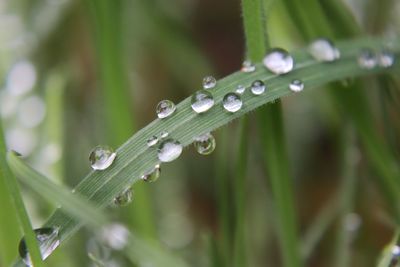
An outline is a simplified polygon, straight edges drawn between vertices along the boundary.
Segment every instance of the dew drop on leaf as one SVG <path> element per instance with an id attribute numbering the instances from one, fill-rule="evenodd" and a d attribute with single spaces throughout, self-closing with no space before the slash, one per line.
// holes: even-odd
<path id="1" fill-rule="evenodd" d="M 168 100 L 163 100 L 159 102 L 156 108 L 156 111 L 158 118 L 162 119 L 168 117 L 174 113 L 176 109 L 176 107 L 174 103 L 172 101 Z"/>
<path id="2" fill-rule="evenodd" d="M 216 79 L 212 76 L 207 76 L 203 78 L 203 80 L 202 84 L 204 89 L 210 89 L 215 87 L 217 83 Z"/>
<path id="3" fill-rule="evenodd" d="M 301 80 L 297 79 L 296 79 L 292 81 L 289 85 L 290 90 L 294 92 L 299 92 L 303 90 L 304 88 L 304 84 Z"/>
<path id="4" fill-rule="evenodd" d="M 244 62 L 243 60 L 241 71 L 246 73 L 250 73 L 255 71 L 256 69 L 255 65 L 249 60 L 245 60 Z"/>
<path id="5" fill-rule="evenodd" d="M 124 190 L 124 191 L 114 198 L 113 202 L 115 206 L 119 206 L 120 207 L 125 206 L 132 202 L 133 196 L 133 189 L 130 187 Z"/>
<path id="6" fill-rule="evenodd" d="M 241 97 L 236 93 L 227 93 L 223 98 L 223 99 L 222 103 L 225 110 L 232 113 L 236 112 L 241 109 L 241 108 L 243 104 Z"/>
<path id="7" fill-rule="evenodd" d="M 263 61 L 264 66 L 270 71 L 275 74 L 284 74 L 288 73 L 293 70 L 294 66 L 294 60 L 292 56 L 285 50 L 280 48 L 275 48 L 270 50 L 264 58 Z"/>
<path id="8" fill-rule="evenodd" d="M 238 85 L 235 92 L 238 94 L 243 94 L 245 92 L 246 88 L 246 87 L 242 85 Z"/>
<path id="9" fill-rule="evenodd" d="M 116 153 L 113 150 L 113 149 L 108 146 L 96 146 L 91 152 L 89 156 L 89 159 L 92 169 L 97 170 L 104 170 L 111 166 L 111 165 L 114 161 L 116 157 Z"/>
<path id="10" fill-rule="evenodd" d="M 368 48 L 361 50 L 361 51 L 358 57 L 358 64 L 361 68 L 366 69 L 370 69 L 374 68 L 377 64 L 377 58 L 374 52 L 370 49 L 366 49 Z"/>
<path id="11" fill-rule="evenodd" d="M 385 49 L 384 49 L 378 53 L 378 62 L 379 66 L 384 67 L 382 68 L 387 68 L 391 67 L 394 63 L 395 59 L 395 57 L 393 53 Z"/>
<path id="12" fill-rule="evenodd" d="M 215 139 L 213 135 L 209 133 L 206 133 L 195 138 L 194 145 L 195 148 L 198 153 L 202 155 L 208 155 L 212 153 L 215 149 L 216 145 L 216 143 Z"/>
<path id="13" fill-rule="evenodd" d="M 251 90 L 252 94 L 256 95 L 260 95 L 264 93 L 266 88 L 265 84 L 261 80 L 258 80 L 254 81 L 251 85 Z"/>
<path id="14" fill-rule="evenodd" d="M 169 133 L 166 131 L 162 131 L 160 134 L 160 138 L 163 139 L 169 136 Z"/>
<path id="15" fill-rule="evenodd" d="M 193 110 L 197 113 L 203 113 L 209 110 L 214 104 L 214 99 L 211 93 L 205 90 L 200 90 L 193 94 L 193 95 L 191 99 L 191 106 Z"/>
<path id="16" fill-rule="evenodd" d="M 157 144 L 159 140 L 158 140 L 157 136 L 150 136 L 152 137 L 148 138 L 146 142 L 148 147 L 152 147 Z"/>
<path id="17" fill-rule="evenodd" d="M 145 172 L 140 178 L 146 182 L 155 182 L 159 178 L 161 173 L 161 169 L 159 164 L 158 163 L 155 167 Z"/>
<path id="18" fill-rule="evenodd" d="M 44 260 L 58 247 L 60 243 L 58 234 L 60 229 L 56 228 L 46 227 L 48 228 L 43 228 L 35 229 L 34 232 L 36 236 L 41 254 L 42 259 Z M 28 251 L 26 243 L 24 238 L 22 238 L 19 244 L 19 254 L 22 259 L 27 266 L 33 266 L 31 260 L 30 255 Z"/>
<path id="19" fill-rule="evenodd" d="M 336 60 L 340 58 L 340 52 L 335 46 L 332 41 L 329 40 L 325 38 L 319 38 L 321 39 L 317 39 L 310 44 L 309 49 L 310 54 L 312 55 L 314 59 L 320 62 L 331 62 Z"/>
<path id="20" fill-rule="evenodd" d="M 162 162 L 170 162 L 176 159 L 181 155 L 183 148 L 183 147 L 180 142 L 172 139 L 167 139 L 161 143 L 158 149 L 158 159 Z"/>

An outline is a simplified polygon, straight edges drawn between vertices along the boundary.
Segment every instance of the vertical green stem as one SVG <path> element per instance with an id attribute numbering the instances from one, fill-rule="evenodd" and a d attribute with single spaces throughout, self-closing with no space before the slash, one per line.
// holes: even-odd
<path id="1" fill-rule="evenodd" d="M 28 250 L 31 258 L 32 266 L 36 267 L 40 267 L 44 266 L 35 233 L 33 232 L 29 217 L 25 208 L 19 187 L 19 186 L 15 177 L 11 172 L 6 162 L 5 154 L 6 150 L 6 146 L 4 141 L 4 137 L 2 123 L 0 120 L 0 175 L 4 180 L 8 188 L 8 193 L 11 199 L 24 234 Z"/>
<path id="2" fill-rule="evenodd" d="M 106 128 L 108 131 L 108 139 L 114 147 L 125 141 L 133 132 L 134 126 L 130 105 L 132 103 L 128 90 L 128 82 L 124 59 L 125 55 L 121 17 L 124 1 L 104 0 L 88 0 L 96 35 L 95 36 L 99 61 L 99 71 L 104 103 L 104 110 L 106 118 Z M 154 238 L 156 234 L 155 225 L 153 215 L 153 209 L 147 189 L 144 185 L 139 185 L 135 187 L 135 204 L 128 207 L 130 211 L 129 218 L 135 226 L 136 230 L 144 236 Z"/>
<path id="3" fill-rule="evenodd" d="M 279 238 L 281 246 L 281 252 L 285 266 L 289 267 L 294 267 L 301 266 L 296 226 L 295 213 L 292 196 L 293 195 L 291 181 L 288 170 L 288 158 L 286 154 L 286 150 L 282 118 L 282 110 L 280 101 L 266 108 L 262 108 L 259 114 L 259 123 L 264 144 L 264 152 L 272 185 L 272 189 L 277 209 L 278 217 Z M 268 41 L 266 37 L 266 26 L 263 4 L 263 0 L 242 0 L 242 5 L 245 35 L 246 36 L 247 54 L 250 60 L 256 61 L 260 61 L 264 55 L 268 46 Z"/>

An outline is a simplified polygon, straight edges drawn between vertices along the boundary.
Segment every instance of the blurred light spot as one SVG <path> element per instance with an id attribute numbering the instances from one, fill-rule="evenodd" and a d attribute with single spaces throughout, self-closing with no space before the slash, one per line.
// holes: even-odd
<path id="1" fill-rule="evenodd" d="M 41 98 L 37 96 L 32 96 L 23 100 L 20 104 L 20 106 L 18 112 L 18 117 L 20 122 L 24 127 L 31 128 L 39 125 L 43 120 L 45 116 L 46 108 L 45 109 L 45 104 Z"/>
<path id="2" fill-rule="evenodd" d="M 182 248 L 189 244 L 192 240 L 194 235 L 192 226 L 189 220 L 184 216 L 180 213 L 170 213 L 165 216 L 161 221 L 160 226 L 161 227 L 160 232 L 160 237 L 162 241 L 170 247 L 177 249 Z"/>
<path id="3" fill-rule="evenodd" d="M 55 163 L 61 159 L 62 151 L 62 150 L 59 144 L 53 143 L 49 143 L 42 148 L 40 155 L 41 160 L 46 163 L 48 164 L 52 164 Z"/>
<path id="4" fill-rule="evenodd" d="M 20 61 L 15 64 L 11 69 L 7 77 L 6 87 L 9 92 L 14 95 L 21 95 L 26 93 L 30 91 L 34 86 L 37 80 L 37 76 L 35 68 L 30 62 L 26 61 Z"/>
<path id="5" fill-rule="evenodd" d="M 345 216 L 343 224 L 345 229 L 350 232 L 356 232 L 359 228 L 362 222 L 361 218 L 358 214 L 354 213 L 350 213 Z"/>
<path id="6" fill-rule="evenodd" d="M 5 132 L 7 146 L 9 150 L 14 150 L 23 155 L 23 156 L 27 156 L 31 154 L 37 143 L 37 139 L 34 133 L 28 129 L 16 128 L 8 130 Z"/>
<path id="7" fill-rule="evenodd" d="M 116 223 L 104 227 L 101 231 L 100 236 L 100 237 L 103 242 L 107 245 L 113 249 L 118 250 L 120 250 L 124 248 L 128 242 L 129 234 L 129 230 L 123 225 Z"/>

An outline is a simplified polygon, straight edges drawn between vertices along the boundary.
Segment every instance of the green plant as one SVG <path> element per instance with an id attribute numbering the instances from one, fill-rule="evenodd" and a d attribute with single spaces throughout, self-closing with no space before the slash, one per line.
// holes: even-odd
<path id="1" fill-rule="evenodd" d="M 156 147 L 148 147 L 147 139 L 166 130 L 172 140 L 177 140 L 185 147 L 190 146 L 198 135 L 214 131 L 240 117 L 238 134 L 234 139 L 226 133 L 222 133 L 223 143 L 218 149 L 222 150 L 217 166 L 218 178 L 219 230 L 211 235 L 210 261 L 216 266 L 249 266 L 250 259 L 247 236 L 249 222 L 246 217 L 246 201 L 249 167 L 249 152 L 252 148 L 249 142 L 250 120 L 243 115 L 260 107 L 257 116 L 262 155 L 266 168 L 267 183 L 271 186 L 273 210 L 282 259 L 284 266 L 301 266 L 306 264 L 317 244 L 336 218 L 343 220 L 354 208 L 357 165 L 352 163 L 352 148 L 357 146 L 355 131 L 359 136 L 386 200 L 389 205 L 393 221 L 398 224 L 400 214 L 398 196 L 400 192 L 399 175 L 399 166 L 393 153 L 396 148 L 385 145 L 369 117 L 369 105 L 359 81 L 355 82 L 348 87 L 332 83 L 351 78 L 381 74 L 392 75 L 392 83 L 398 95 L 396 76 L 400 69 L 400 64 L 397 59 L 400 53 L 400 38 L 363 37 L 334 42 L 340 53 L 340 58 L 332 62 L 318 62 L 309 53 L 307 45 L 291 52 L 295 62 L 295 68 L 287 74 L 277 75 L 266 70 L 261 61 L 271 43 L 266 36 L 270 26 L 265 23 L 272 7 L 269 1 L 255 0 L 243 0 L 242 5 L 247 58 L 255 62 L 256 71 L 247 73 L 239 71 L 218 80 L 216 87 L 210 90 L 215 102 L 213 108 L 203 114 L 198 114 L 191 109 L 191 96 L 178 103 L 173 115 L 165 119 L 157 119 L 141 129 L 116 149 L 117 156 L 115 162 L 104 171 L 92 171 L 79 181 L 72 195 L 64 186 L 56 185 L 22 161 L 15 153 L 9 152 L 5 163 L 6 151 L 0 127 L 1 177 L 10 184 L 8 192 L 10 199 L 14 199 L 32 257 L 35 266 L 41 266 L 40 255 L 34 240 L 29 221 L 11 170 L 26 185 L 49 202 L 61 205 L 45 223 L 44 227 L 58 227 L 61 245 L 65 243 L 86 223 L 89 231 L 98 232 L 111 221 L 105 208 L 111 204 L 115 197 L 135 183 L 141 181 L 141 177 L 159 163 Z M 336 117 L 333 124 L 343 124 L 344 132 L 337 141 L 341 148 L 338 153 L 343 160 L 341 173 L 342 183 L 336 195 L 306 232 L 303 241 L 299 236 L 292 174 L 283 117 L 281 100 L 288 95 L 299 96 L 288 88 L 290 83 L 299 78 L 304 84 L 304 92 L 329 84 L 332 101 L 342 117 L 350 117 L 343 120 Z M 131 135 L 133 127 L 126 90 L 128 82 L 124 68 L 123 29 L 116 18 L 123 12 L 127 4 L 122 2 L 117 4 L 103 0 L 96 2 L 87 0 L 87 7 L 91 11 L 100 62 L 100 73 L 105 110 L 105 116 L 108 140 L 115 147 Z M 165 250 L 157 240 L 155 211 L 147 188 L 141 187 L 135 199 L 135 207 L 127 218 L 134 230 L 122 254 L 133 264 L 151 263 L 155 266 L 188 266 L 192 264 Z M 294 0 L 281 3 L 299 26 L 302 38 L 308 41 L 323 35 L 334 38 L 355 36 L 361 32 L 343 6 L 333 1 L 306 1 L 307 9 Z M 256 96 L 247 91 L 241 96 L 244 105 L 238 112 L 226 112 L 222 106 L 223 97 L 243 84 L 248 89 L 255 80 L 262 80 L 267 86 L 266 93 Z M 388 47 L 395 57 L 394 65 L 387 67 L 361 68 L 358 61 L 361 53 L 367 48 L 379 53 Z M 350 266 L 349 259 L 347 234 L 340 225 L 337 230 L 337 249 L 334 263 L 338 266 Z M 233 147 L 236 151 L 233 183 L 228 176 L 229 160 L 224 153 L 230 153 Z M 168 32 L 174 29 L 173 23 L 159 23 L 160 36 L 169 36 Z M 151 13 L 151 3 L 140 3 L 138 8 Z M 333 10 L 335 15 L 333 19 L 324 13 L 326 9 Z M 157 14 L 153 14 L 157 20 L 170 22 Z M 388 251 L 385 261 L 392 255 Z M 21 267 L 21 260 L 14 264 Z"/>

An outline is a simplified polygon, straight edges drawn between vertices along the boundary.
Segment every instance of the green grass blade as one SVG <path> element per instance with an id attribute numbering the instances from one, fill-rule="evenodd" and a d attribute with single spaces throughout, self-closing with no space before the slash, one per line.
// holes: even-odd
<path id="1" fill-rule="evenodd" d="M 2 123 L 0 120 L 0 176 L 2 176 L 6 185 L 8 189 L 8 194 L 9 194 L 15 209 L 15 213 L 16 213 L 24 234 L 26 242 L 30 255 L 32 264 L 36 267 L 40 267 L 45 266 L 42 260 L 40 251 L 36 237 L 35 233 L 33 232 L 29 217 L 26 210 L 17 181 L 15 177 L 11 172 L 7 164 L 5 155 L 6 147 L 4 140 L 3 133 Z"/>
<path id="2" fill-rule="evenodd" d="M 125 70 L 126 62 L 124 61 L 125 51 L 123 43 L 123 33 L 122 22 L 120 14 L 126 3 L 120 1 L 100 0 L 88 0 L 90 12 L 93 18 L 96 35 L 96 42 L 99 60 L 99 68 L 103 98 L 105 106 L 104 113 L 105 111 L 108 138 L 110 145 L 115 146 L 119 145 L 129 137 L 133 133 L 134 125 L 130 107 L 132 102 L 128 93 L 128 83 L 126 69 Z M 135 197 L 138 203 L 134 206 L 129 207 L 131 213 L 130 219 L 138 230 L 146 236 L 155 238 L 155 227 L 150 198 L 145 187 L 138 187 L 135 192 Z"/>
<path id="3" fill-rule="evenodd" d="M 15 154 L 15 153 L 11 152 L 7 155 L 8 162 L 13 172 L 25 183 L 31 188 L 51 203 L 57 203 L 61 205 L 61 210 L 75 218 L 76 223 L 83 224 L 88 224 L 93 230 L 97 230 L 108 223 L 109 219 L 99 209 L 95 203 L 90 203 L 80 195 L 71 193 L 70 190 L 55 184 L 27 165 Z M 187 266 L 184 262 L 174 256 L 169 254 L 156 244 L 149 243 L 131 234 L 129 236 L 129 242 L 124 252 L 134 263 L 146 262 L 150 262 L 156 266 L 167 266 L 172 267 L 181 266 Z M 62 234 L 61 229 L 59 234 Z"/>
<path id="4" fill-rule="evenodd" d="M 394 246 L 399 246 L 400 244 L 400 234 L 399 230 L 397 230 L 393 237 L 391 242 L 386 246 L 384 248 L 381 253 L 381 256 L 376 266 L 379 267 L 396 267 L 397 264 L 391 265 L 394 259 L 398 258 L 398 256 L 394 256 L 393 254 L 393 250 Z"/>
<path id="5" fill-rule="evenodd" d="M 105 171 L 92 171 L 84 178 L 76 188 L 76 192 L 91 200 L 99 207 L 104 207 L 111 203 L 114 197 L 127 187 L 140 180 L 141 175 L 159 163 L 156 148 L 148 148 L 146 141 L 148 137 L 165 130 L 170 133 L 170 137 L 180 141 L 183 146 L 187 146 L 193 142 L 194 137 L 206 132 L 210 132 L 255 109 L 265 104 L 293 93 L 289 90 L 288 85 L 294 78 L 301 78 L 305 84 L 305 91 L 330 82 L 343 79 L 347 77 L 355 77 L 363 75 L 393 71 L 398 71 L 400 67 L 399 60 L 389 69 L 376 68 L 372 70 L 359 69 L 357 59 L 360 49 L 366 46 L 377 49 L 383 45 L 388 40 L 368 38 L 343 42 L 338 42 L 337 46 L 342 51 L 342 57 L 336 62 L 329 64 L 315 62 L 307 53 L 305 49 L 292 53 L 298 65 L 291 73 L 281 76 L 277 76 L 270 73 L 258 62 L 256 72 L 250 73 L 236 72 L 218 81 L 216 88 L 212 90 L 215 106 L 205 114 L 196 114 L 191 108 L 189 97 L 179 103 L 173 116 L 163 120 L 157 119 L 139 131 L 122 145 L 117 151 L 117 157 L 112 166 Z M 221 104 L 224 95 L 241 84 L 247 87 L 256 79 L 262 80 L 269 86 L 269 90 L 260 96 L 254 96 L 249 92 L 242 97 L 244 104 L 241 110 L 233 114 L 225 112 Z M 60 238 L 62 243 L 78 230 L 81 225 L 75 221 L 69 216 L 58 210 L 50 217 L 45 226 L 59 226 L 61 230 Z M 393 52 L 399 57 L 400 43 L 397 38 L 394 43 Z"/>

